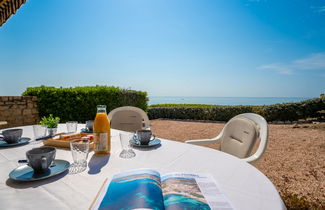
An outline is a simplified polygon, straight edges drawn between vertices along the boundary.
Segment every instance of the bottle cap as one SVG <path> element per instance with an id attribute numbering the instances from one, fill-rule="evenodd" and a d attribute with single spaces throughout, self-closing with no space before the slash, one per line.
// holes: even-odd
<path id="1" fill-rule="evenodd" d="M 97 108 L 106 108 L 106 105 L 97 105 Z"/>

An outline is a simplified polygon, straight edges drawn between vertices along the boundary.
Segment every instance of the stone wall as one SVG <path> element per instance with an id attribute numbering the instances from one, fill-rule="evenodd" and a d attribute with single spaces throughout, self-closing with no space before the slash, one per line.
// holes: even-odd
<path id="1" fill-rule="evenodd" d="M 0 129 L 10 127 L 35 124 L 39 122 L 39 119 L 37 105 L 37 97 L 35 96 L 0 96 L 0 121 L 5 121 L 8 123 L 5 125 L 0 125 Z"/>

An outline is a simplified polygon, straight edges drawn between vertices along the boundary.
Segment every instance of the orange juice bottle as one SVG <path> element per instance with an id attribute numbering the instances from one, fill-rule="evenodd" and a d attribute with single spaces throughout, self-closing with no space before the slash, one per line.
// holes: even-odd
<path id="1" fill-rule="evenodd" d="M 94 122 L 94 148 L 95 154 L 109 154 L 111 149 L 110 127 L 110 123 L 106 112 L 106 106 L 104 105 L 98 105 L 97 108 L 97 113 Z"/>

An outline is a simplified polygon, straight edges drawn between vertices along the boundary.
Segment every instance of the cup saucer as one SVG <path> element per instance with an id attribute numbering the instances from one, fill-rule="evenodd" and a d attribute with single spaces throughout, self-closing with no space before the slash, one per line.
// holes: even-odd
<path id="1" fill-rule="evenodd" d="M 24 137 L 23 137 L 19 140 L 18 141 L 18 142 L 10 144 L 9 144 L 5 141 L 4 140 L 0 140 L 0 147 L 8 147 L 22 145 L 22 144 L 26 144 L 32 139 Z"/>
<path id="2" fill-rule="evenodd" d="M 82 128 L 81 131 L 81 133 L 93 133 L 93 131 L 91 131 L 86 128 Z"/>
<path id="3" fill-rule="evenodd" d="M 147 144 L 146 145 L 142 144 L 141 143 L 135 135 L 129 142 L 131 146 L 136 147 L 151 147 L 159 145 L 161 142 L 162 141 L 158 138 L 154 138 L 156 139 L 152 140 Z"/>
<path id="4" fill-rule="evenodd" d="M 58 160 L 54 160 L 49 168 L 49 170 L 43 173 L 34 173 L 34 171 L 30 166 L 26 165 L 20 166 L 12 171 L 10 172 L 9 177 L 14 180 L 19 181 L 33 181 L 45 179 L 59 174 L 65 171 L 70 167 L 70 163 L 68 161 L 62 160 L 56 159 Z"/>

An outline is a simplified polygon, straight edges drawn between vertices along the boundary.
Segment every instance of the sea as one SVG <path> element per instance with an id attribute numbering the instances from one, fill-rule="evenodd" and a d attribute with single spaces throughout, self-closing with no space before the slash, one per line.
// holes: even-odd
<path id="1" fill-rule="evenodd" d="M 149 96 L 149 100 L 148 105 L 161 104 L 196 104 L 219 105 L 267 105 L 281 103 L 296 102 L 313 98 L 314 97 L 199 97 L 179 96 Z"/>

